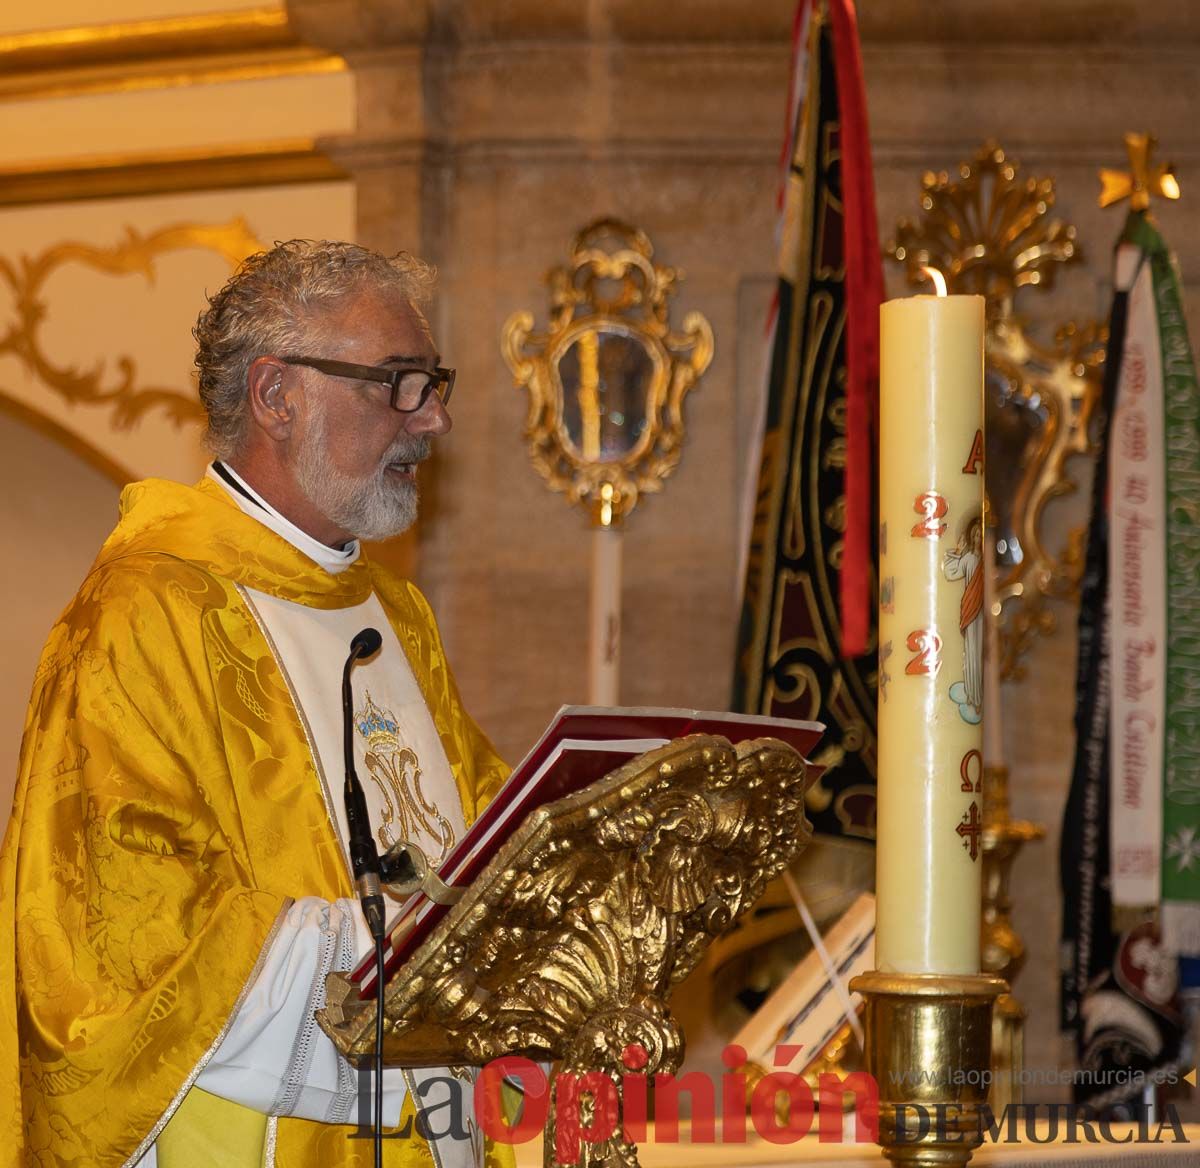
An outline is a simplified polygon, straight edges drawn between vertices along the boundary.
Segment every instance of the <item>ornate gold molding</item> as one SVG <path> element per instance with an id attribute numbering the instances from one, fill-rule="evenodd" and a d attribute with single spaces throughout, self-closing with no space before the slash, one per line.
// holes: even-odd
<path id="1" fill-rule="evenodd" d="M 103 198 L 128 197 L 184 191 L 209 190 L 346 179 L 348 173 L 323 153 L 312 139 L 290 139 L 277 141 L 143 154 L 86 156 L 65 164 L 59 161 L 0 167 L 0 207 Z"/>
<path id="2" fill-rule="evenodd" d="M 345 72 L 348 66 L 342 57 L 305 46 L 288 46 L 266 53 L 253 51 L 108 64 L 80 70 L 58 68 L 53 70 L 0 74 L 0 101 L 28 100 L 138 91 Z"/>
<path id="3" fill-rule="evenodd" d="M 151 59 L 268 48 L 295 43 L 284 4 L 280 3 L 248 9 L 25 32 L 0 36 L 0 75 L 103 65 Z"/>
<path id="4" fill-rule="evenodd" d="M 220 225 L 182 224 L 163 228 L 145 236 L 130 227 L 124 240 L 109 249 L 79 242 L 64 242 L 33 256 L 22 255 L 17 261 L 0 255 L 0 283 L 7 286 L 13 305 L 13 319 L 0 337 L 0 356 L 10 355 L 20 360 L 41 383 L 73 405 L 103 405 L 111 408 L 116 429 L 128 429 L 149 412 L 162 411 L 177 426 L 202 420 L 204 410 L 195 395 L 169 386 L 139 385 L 135 360 L 128 353 L 117 356 L 110 361 L 117 374 L 107 379 L 103 360 L 87 371 L 56 362 L 43 348 L 41 331 L 49 313 L 43 290 L 47 281 L 60 268 L 77 263 L 109 275 L 140 274 L 152 280 L 156 258 L 173 251 L 196 248 L 217 252 L 232 267 L 263 246 L 240 216 Z"/>
<path id="5" fill-rule="evenodd" d="M 30 32 L 0 37 L 0 101 L 63 97 L 338 72 L 348 69 L 340 55 L 301 43 L 283 5 L 225 12 Z"/>

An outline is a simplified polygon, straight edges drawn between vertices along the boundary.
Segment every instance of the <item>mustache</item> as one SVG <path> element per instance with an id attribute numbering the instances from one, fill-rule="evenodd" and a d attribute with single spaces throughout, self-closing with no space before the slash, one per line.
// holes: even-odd
<path id="1" fill-rule="evenodd" d="M 385 452 L 380 461 L 381 468 L 398 463 L 415 463 L 420 462 L 428 458 L 431 452 L 431 441 L 428 436 L 414 437 L 402 434 Z"/>

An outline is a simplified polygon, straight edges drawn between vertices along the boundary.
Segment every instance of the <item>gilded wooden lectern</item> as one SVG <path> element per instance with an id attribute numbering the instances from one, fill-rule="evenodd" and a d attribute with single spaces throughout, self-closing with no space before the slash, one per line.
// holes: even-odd
<path id="1" fill-rule="evenodd" d="M 694 734 L 642 755 L 579 793 L 539 808 L 515 831 L 440 924 L 386 986 L 385 1059 L 391 1065 L 480 1065 L 508 1053 L 559 1061 L 559 1073 L 599 1071 L 621 1088 L 623 1050 L 636 1043 L 648 1053 L 645 1075 L 677 1070 L 683 1054 L 683 1037 L 667 1006 L 668 992 L 696 966 L 707 946 L 762 894 L 767 883 L 804 849 L 812 833 L 803 808 L 809 768 L 793 748 L 770 738 L 733 745 L 723 738 Z M 363 1062 L 373 1050 L 375 1009 L 344 975 L 331 975 L 320 1025 L 349 1059 Z M 636 1166 L 636 1150 L 617 1129 L 613 1138 L 583 1147 L 583 1165 Z M 555 1147 L 552 1109 L 545 1144 L 548 1165 Z"/>

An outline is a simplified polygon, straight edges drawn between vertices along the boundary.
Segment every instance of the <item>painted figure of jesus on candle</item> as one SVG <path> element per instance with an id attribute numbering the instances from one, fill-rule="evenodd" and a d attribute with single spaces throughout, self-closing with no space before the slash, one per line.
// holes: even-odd
<path id="1" fill-rule="evenodd" d="M 984 303 L 982 297 L 941 295 L 891 300 L 881 308 L 880 469 L 880 672 L 877 873 L 877 968 L 886 973 L 977 974 L 980 960 L 984 594 L 983 481 L 983 359 Z"/>

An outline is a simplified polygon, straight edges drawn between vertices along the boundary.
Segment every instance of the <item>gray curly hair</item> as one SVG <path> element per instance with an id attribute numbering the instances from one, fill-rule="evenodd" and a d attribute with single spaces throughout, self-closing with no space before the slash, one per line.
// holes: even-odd
<path id="1" fill-rule="evenodd" d="M 389 258 L 350 242 L 290 240 L 247 258 L 223 287 L 210 297 L 193 330 L 200 397 L 208 416 L 207 445 L 219 459 L 236 453 L 245 434 L 248 369 L 256 357 L 300 351 L 311 343 L 315 315 L 352 291 L 374 289 L 420 305 L 429 301 L 436 272 L 430 265 L 405 251 Z"/>

